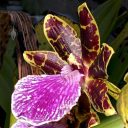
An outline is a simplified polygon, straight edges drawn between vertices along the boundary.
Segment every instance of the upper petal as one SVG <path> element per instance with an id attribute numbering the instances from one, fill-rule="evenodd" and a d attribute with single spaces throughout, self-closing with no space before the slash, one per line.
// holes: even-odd
<path id="1" fill-rule="evenodd" d="M 33 75 L 25 77 L 18 81 L 15 87 L 15 90 L 12 95 L 12 101 L 11 108 L 12 106 L 12 111 L 15 117 L 26 121 L 32 125 L 37 126 L 50 122 L 60 120 L 65 114 L 69 112 L 71 108 L 75 105 L 80 95 L 80 92 L 81 88 L 79 84 L 81 77 L 80 73 L 76 70 L 67 75 L 57 75 L 41 76 Z"/>
<path id="2" fill-rule="evenodd" d="M 84 3 L 78 7 L 78 12 L 80 19 L 80 23 L 81 35 L 82 51 L 84 62 L 85 65 L 89 65 L 95 60 L 97 55 L 98 55 L 100 46 L 99 47 L 100 43 L 100 37 L 98 28 L 96 22 L 86 4 L 87 3 Z"/>
<path id="3" fill-rule="evenodd" d="M 27 62 L 33 66 L 37 67 L 44 71 L 47 74 L 57 74 L 61 72 L 61 70 L 67 63 L 60 58 L 55 52 L 47 51 L 25 51 L 23 55 L 23 56 L 26 61 Z"/>
<path id="4" fill-rule="evenodd" d="M 82 57 L 81 48 L 81 42 L 79 38 L 78 39 L 77 34 L 75 30 L 69 25 L 64 21 L 58 17 L 50 14 L 46 16 L 44 20 L 44 33 L 46 37 L 49 42 L 57 52 L 60 56 L 63 59 L 67 61 L 67 59 L 71 53 L 76 56 L 80 58 Z"/>
<path id="5" fill-rule="evenodd" d="M 107 71 L 107 67 L 112 55 L 113 55 L 114 51 L 110 46 L 104 43 L 99 54 L 94 62 L 89 69 L 89 76 L 92 76 L 94 78 L 103 78 L 107 79 L 108 78 Z"/>

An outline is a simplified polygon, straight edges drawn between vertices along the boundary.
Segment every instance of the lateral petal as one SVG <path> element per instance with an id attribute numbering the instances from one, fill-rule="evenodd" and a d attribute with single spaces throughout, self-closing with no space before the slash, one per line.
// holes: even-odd
<path id="1" fill-rule="evenodd" d="M 39 68 L 47 74 L 58 74 L 62 71 L 61 70 L 67 63 L 60 58 L 55 52 L 47 51 L 25 51 L 23 55 L 24 58 L 26 62 L 27 62 L 31 65 Z"/>
<path id="2" fill-rule="evenodd" d="M 103 79 L 91 79 L 93 80 L 89 80 L 85 88 L 86 88 L 86 90 L 92 104 L 96 111 L 103 113 L 107 116 L 113 115 L 117 113 L 116 112 L 114 108 L 111 103 L 107 94 L 108 90 L 106 83 Z"/>
<path id="3" fill-rule="evenodd" d="M 12 102 L 11 106 L 12 108 L 12 112 L 16 118 L 23 120 L 27 122 L 32 125 L 37 126 L 54 121 L 57 121 L 61 119 L 64 115 L 68 113 L 73 106 L 76 105 L 76 101 L 77 102 L 80 95 L 81 88 L 79 83 L 81 78 L 81 74 L 76 70 L 67 75 L 60 75 L 62 74 L 56 75 L 46 75 L 44 76 L 32 75 L 25 77 L 18 81 L 15 87 L 15 90 L 12 95 Z"/>
<path id="4" fill-rule="evenodd" d="M 84 3 L 78 7 L 78 12 L 80 20 L 81 37 L 82 48 L 82 52 L 85 66 L 86 65 L 91 65 L 94 60 L 95 60 L 97 55 L 98 55 L 100 48 L 100 37 L 98 27 L 95 20 L 90 11 L 88 8 L 86 3 Z"/>
<path id="5" fill-rule="evenodd" d="M 92 76 L 94 78 L 102 78 L 107 79 L 108 78 L 107 71 L 107 67 L 112 55 L 113 55 L 114 51 L 110 46 L 104 43 L 101 49 L 101 51 L 99 55 L 98 54 L 97 58 L 94 62 L 89 69 L 89 76 Z"/>

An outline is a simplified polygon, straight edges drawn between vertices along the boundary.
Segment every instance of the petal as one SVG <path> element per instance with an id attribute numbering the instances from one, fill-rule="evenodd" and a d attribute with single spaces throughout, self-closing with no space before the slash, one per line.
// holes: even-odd
<path id="1" fill-rule="evenodd" d="M 68 128 L 68 123 L 67 122 L 68 120 L 68 116 L 67 115 L 59 121 L 55 122 L 53 122 L 46 124 L 42 125 L 40 128 Z"/>
<path id="2" fill-rule="evenodd" d="M 97 58 L 91 66 L 89 70 L 89 75 L 93 77 L 94 78 L 102 78 L 107 79 L 108 78 L 107 71 L 107 67 L 111 57 L 114 52 L 114 50 L 108 45 L 104 43 L 100 53 Z"/>
<path id="3" fill-rule="evenodd" d="M 54 121 L 57 121 L 61 119 L 65 114 L 69 112 L 71 108 L 75 105 L 80 95 L 80 92 L 81 88 L 79 84 L 81 78 L 81 74 L 76 70 L 67 75 L 60 75 L 62 74 L 56 75 L 51 75 L 45 76 L 33 75 L 25 77 L 18 81 L 15 87 L 15 90 L 12 95 L 12 101 L 11 108 L 12 106 L 12 111 L 15 117 L 26 121 L 32 125 L 37 126 Z"/>
<path id="4" fill-rule="evenodd" d="M 99 120 L 98 115 L 91 109 L 91 105 L 88 97 L 85 93 L 82 93 L 78 101 L 78 105 L 75 110 L 76 110 L 75 113 L 77 119 L 80 120 L 80 121 L 82 125 L 86 125 L 87 128 L 91 128 L 90 127 L 98 125 L 100 121 Z"/>
<path id="5" fill-rule="evenodd" d="M 95 60 L 97 55 L 98 55 L 100 46 L 99 47 L 100 43 L 100 37 L 98 27 L 95 20 L 92 15 L 86 4 L 87 3 L 84 3 L 78 7 L 78 12 L 80 19 L 80 23 L 81 35 L 82 51 L 84 62 L 85 65 L 89 65 Z"/>
<path id="6" fill-rule="evenodd" d="M 94 112 L 90 113 L 88 113 L 88 115 L 86 119 L 82 122 L 80 126 L 81 126 L 85 128 L 90 128 L 95 126 L 99 124 L 100 122 L 99 123 L 99 118 L 97 114 Z"/>
<path id="7" fill-rule="evenodd" d="M 49 123 L 39 126 L 33 126 L 25 122 L 22 122 L 18 120 L 17 119 L 16 123 L 11 126 L 11 128 L 68 128 L 67 122 L 62 122 L 61 120 L 57 122 L 53 122 Z M 64 119 L 63 117 L 62 121 Z M 67 120 L 66 119 L 66 121 L 67 121 Z"/>
<path id="8" fill-rule="evenodd" d="M 39 68 L 47 74 L 56 74 L 60 73 L 63 66 L 66 65 L 66 62 L 61 59 L 55 52 L 47 51 L 25 51 L 23 55 L 23 56 L 26 61 L 27 62 L 31 65 Z"/>
<path id="9" fill-rule="evenodd" d="M 91 102 L 92 102 L 92 104 L 96 111 L 103 113 L 107 116 L 109 116 L 115 114 L 116 114 L 116 112 L 111 103 L 107 94 L 108 89 L 106 84 L 104 80 L 100 79 L 91 79 L 93 80 L 89 80 L 86 86 L 86 90 Z"/>
<path id="10" fill-rule="evenodd" d="M 127 73 L 124 78 L 125 81 L 127 81 L 127 84 L 125 85 L 124 86 L 121 90 L 121 92 L 118 100 L 117 101 L 117 106 L 116 104 L 118 113 L 120 115 L 124 123 L 125 127 L 126 128 L 128 128 L 128 99 L 127 101 L 128 93 L 128 81 L 125 79 L 128 78 L 128 73 Z"/>
<path id="11" fill-rule="evenodd" d="M 46 37 L 49 42 L 57 52 L 60 56 L 63 59 L 67 61 L 67 59 L 71 53 L 77 57 L 81 58 L 82 57 L 81 48 L 81 43 L 79 38 L 77 38 L 77 34 L 75 30 L 68 24 L 64 21 L 58 17 L 50 14 L 46 16 L 44 20 L 44 33 Z"/>

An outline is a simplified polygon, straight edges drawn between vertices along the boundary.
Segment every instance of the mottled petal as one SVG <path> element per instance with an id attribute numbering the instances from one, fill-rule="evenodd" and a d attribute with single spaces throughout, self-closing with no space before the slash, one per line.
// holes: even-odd
<path id="1" fill-rule="evenodd" d="M 47 39 L 60 56 L 63 59 L 67 61 L 67 59 L 71 53 L 77 57 L 81 58 L 82 57 L 81 46 L 81 42 L 79 38 L 77 38 L 77 34 L 76 32 L 71 26 L 61 19 L 58 17 L 50 14 L 46 16 L 44 20 L 44 33 Z"/>
<path id="2" fill-rule="evenodd" d="M 93 77 L 94 78 L 102 78 L 107 79 L 108 78 L 107 71 L 107 67 L 111 57 L 114 52 L 112 48 L 113 47 L 111 47 L 108 45 L 104 43 L 102 49 L 101 47 L 101 52 L 100 53 L 97 57 L 97 58 L 94 62 L 89 69 L 89 75 Z"/>
<path id="3" fill-rule="evenodd" d="M 107 116 L 111 115 L 116 114 L 116 112 L 111 103 L 107 94 L 108 89 L 106 84 L 104 80 L 100 79 L 91 79 L 93 80 L 89 80 L 85 88 L 86 88 L 87 93 L 92 103 L 92 104 L 96 111 L 103 113 Z"/>
<path id="4" fill-rule="evenodd" d="M 98 115 L 94 112 L 90 112 L 89 114 L 88 112 L 88 115 L 85 121 L 86 127 L 89 128 L 93 127 L 99 124 L 100 122 Z"/>
<path id="5" fill-rule="evenodd" d="M 100 37 L 98 28 L 96 22 L 93 17 L 91 13 L 86 4 L 87 3 L 84 3 L 78 7 L 78 12 L 80 19 L 81 36 L 82 50 L 82 52 L 85 66 L 86 65 L 90 65 L 95 60 L 97 55 L 98 55 L 100 46 L 99 47 L 100 41 Z"/>
<path id="6" fill-rule="evenodd" d="M 67 64 L 67 63 L 60 58 L 55 52 L 47 51 L 25 51 L 23 55 L 23 56 L 26 61 L 27 62 L 33 66 L 40 68 L 41 70 L 48 74 L 56 74 L 60 73 L 62 68 L 63 68 L 63 66 Z"/>
<path id="7" fill-rule="evenodd" d="M 128 98 L 127 100 L 128 96 L 128 81 L 127 81 L 128 79 L 128 73 L 127 73 L 124 78 L 125 81 L 127 82 L 122 89 L 121 88 L 121 92 L 118 100 L 117 101 L 117 109 L 118 113 L 121 117 L 124 123 L 124 125 L 125 127 L 123 128 L 128 128 Z"/>
<path id="8" fill-rule="evenodd" d="M 60 120 L 63 116 L 69 112 L 71 108 L 75 105 L 78 100 L 80 93 L 81 88 L 79 84 L 81 78 L 81 74 L 76 70 L 66 75 L 58 74 L 60 75 L 45 75 L 47 76 L 41 75 L 43 76 L 35 75 L 30 75 L 26 77 L 25 77 L 18 81 L 15 87 L 15 90 L 12 95 L 12 103 L 11 105 L 14 116 L 19 119 L 24 120 L 31 124 L 32 125 L 37 126 L 54 121 L 56 121 Z"/>
<path id="9" fill-rule="evenodd" d="M 78 105 L 75 109 L 75 114 L 77 119 L 81 122 L 82 126 L 84 125 L 85 126 L 88 128 L 98 125 L 100 121 L 98 116 L 91 108 L 91 104 L 88 97 L 85 93 L 82 93 L 78 101 Z"/>

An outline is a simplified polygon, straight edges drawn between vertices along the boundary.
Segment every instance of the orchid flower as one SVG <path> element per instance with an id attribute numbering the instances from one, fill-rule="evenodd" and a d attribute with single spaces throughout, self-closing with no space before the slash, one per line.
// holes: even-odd
<path id="1" fill-rule="evenodd" d="M 85 2 L 78 7 L 78 12 L 80 19 L 81 40 L 77 35 L 76 31 L 67 23 L 55 15 L 49 14 L 44 18 L 43 28 L 45 36 L 50 44 L 54 48 L 55 52 L 47 51 L 25 51 L 23 55 L 25 60 L 30 64 L 39 68 L 47 74 L 43 75 L 30 75 L 23 78 L 18 81 L 15 86 L 15 89 L 12 95 L 12 105 L 11 103 L 12 112 L 16 118 L 33 126 L 39 126 L 47 124 L 47 123 L 56 122 L 60 120 L 76 105 L 80 106 L 84 102 L 83 108 L 84 110 L 86 125 L 88 128 L 99 124 L 99 119 L 95 111 L 103 113 L 107 116 L 117 114 L 109 99 L 107 92 L 111 95 L 116 99 L 118 96 L 117 92 L 121 91 L 108 81 L 107 68 L 109 61 L 111 57 L 114 52 L 112 48 L 107 44 L 103 43 L 100 49 L 100 39 L 98 27 L 94 18 L 88 8 Z M 79 106 L 76 110 L 76 117 L 80 118 L 80 109 Z M 113 92 L 116 90 L 116 93 Z"/>

